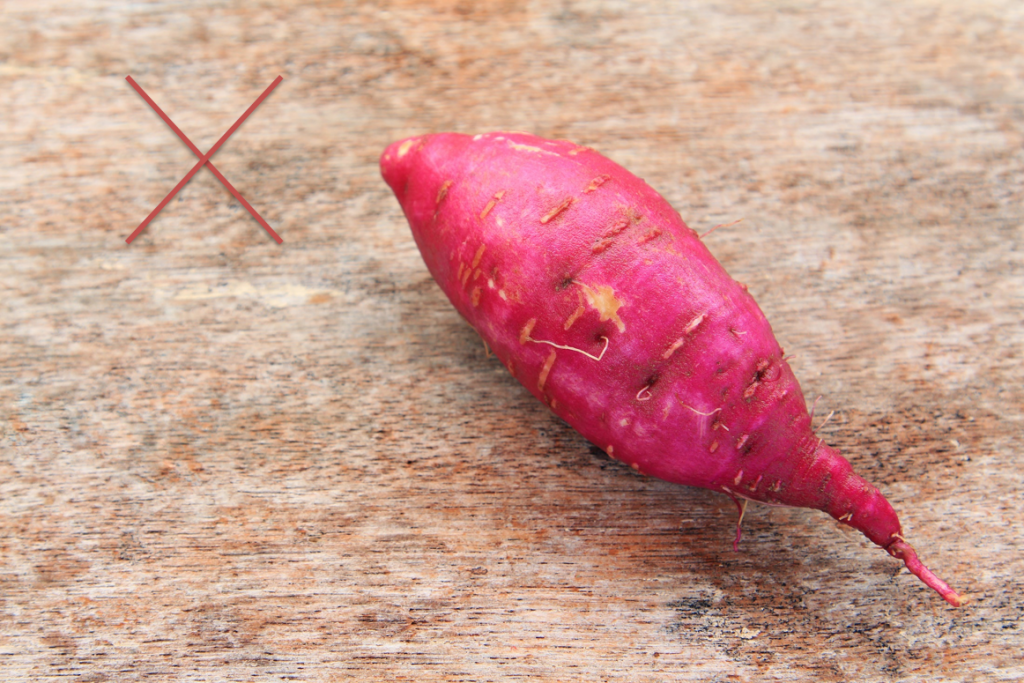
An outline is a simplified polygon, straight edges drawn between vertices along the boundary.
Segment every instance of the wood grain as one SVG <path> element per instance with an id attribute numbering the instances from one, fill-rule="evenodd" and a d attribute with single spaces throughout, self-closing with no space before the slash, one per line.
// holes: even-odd
<path id="1" fill-rule="evenodd" d="M 1024 432 L 1024 13 L 1016 0 L 945 3 L 868 0 L 837 2 L 567 2 L 61 3 L 5 2 L 0 25 L 0 451 L 0 671 L 5 681 L 269 680 L 624 681 L 1007 681 L 1024 679 L 1022 511 Z M 537 404 L 483 348 L 427 275 L 396 202 L 378 176 L 377 155 L 394 138 L 431 131 L 519 129 L 593 146 L 648 180 L 699 230 L 743 218 L 707 237 L 708 246 L 761 303 L 821 419 L 836 411 L 821 432 L 889 496 L 926 563 L 974 602 L 954 611 L 865 539 L 808 510 L 750 508 L 740 553 L 730 550 L 735 510 L 725 497 L 644 478 L 606 458 Z M 217 166 L 285 240 L 279 247 L 207 171 L 201 171 L 130 247 L 123 240 L 191 166 L 195 158 L 124 81 L 130 73 L 199 147 L 206 150 L 278 74 L 285 80 L 216 155 Z"/>

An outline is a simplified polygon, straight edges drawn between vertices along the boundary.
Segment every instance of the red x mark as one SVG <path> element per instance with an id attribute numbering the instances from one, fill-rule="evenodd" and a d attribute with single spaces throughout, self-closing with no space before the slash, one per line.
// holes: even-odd
<path id="1" fill-rule="evenodd" d="M 199 157 L 199 161 L 179 182 L 127 238 L 126 241 L 129 245 L 203 165 L 207 165 L 213 174 L 250 213 L 279 245 L 283 241 L 272 228 L 217 169 L 210 160 L 213 155 L 283 79 L 280 75 L 271 84 L 207 152 L 203 154 L 129 75 L 125 79 L 168 125 L 189 148 Z"/>

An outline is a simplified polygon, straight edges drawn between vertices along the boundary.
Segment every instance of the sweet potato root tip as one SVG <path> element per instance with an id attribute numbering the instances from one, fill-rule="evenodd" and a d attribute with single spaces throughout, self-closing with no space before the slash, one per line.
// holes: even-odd
<path id="1" fill-rule="evenodd" d="M 919 559 L 914 549 L 908 543 L 898 538 L 888 546 L 887 550 L 892 556 L 902 560 L 910 571 L 927 585 L 935 590 L 950 604 L 956 607 L 965 605 L 967 600 L 953 589 L 945 582 L 928 569 Z"/>

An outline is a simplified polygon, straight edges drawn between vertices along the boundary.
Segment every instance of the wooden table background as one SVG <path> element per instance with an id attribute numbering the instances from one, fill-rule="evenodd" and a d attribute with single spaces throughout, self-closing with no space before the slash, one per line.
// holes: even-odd
<path id="1" fill-rule="evenodd" d="M 1019 1 L 651 2 L 582 0 L 557 2 L 61 3 L 4 2 L 0 38 L 0 672 L 2 680 L 777 681 L 1007 681 L 1024 679 L 1022 512 L 1024 369 L 1024 6 Z M 396 202 L 378 175 L 377 155 L 394 138 L 431 131 L 521 129 L 593 146 L 648 180 L 699 230 L 744 218 L 706 238 L 714 254 L 759 299 L 821 419 L 836 411 L 821 432 L 889 496 L 926 563 L 974 601 L 953 610 L 864 538 L 809 510 L 750 508 L 740 553 L 731 550 L 735 509 L 725 497 L 644 478 L 605 457 L 534 401 L 485 350 L 428 277 Z M 130 247 L 123 240 L 194 162 L 194 157 L 124 81 L 130 73 L 202 149 L 207 149 L 276 75 L 285 80 L 215 157 L 216 164 L 284 238 L 277 246 L 205 169 Z"/>

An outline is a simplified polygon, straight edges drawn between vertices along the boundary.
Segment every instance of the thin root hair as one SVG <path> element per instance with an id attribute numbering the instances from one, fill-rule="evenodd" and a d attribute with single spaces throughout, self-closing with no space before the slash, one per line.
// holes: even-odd
<path id="1" fill-rule="evenodd" d="M 608 348 L 609 344 L 609 340 L 606 336 L 599 337 L 604 340 L 604 348 L 599 356 L 595 356 L 581 349 L 569 346 L 560 345 L 550 341 L 534 339 L 528 336 L 525 341 L 546 344 L 559 349 L 575 351 L 596 361 L 600 362 Z"/>

